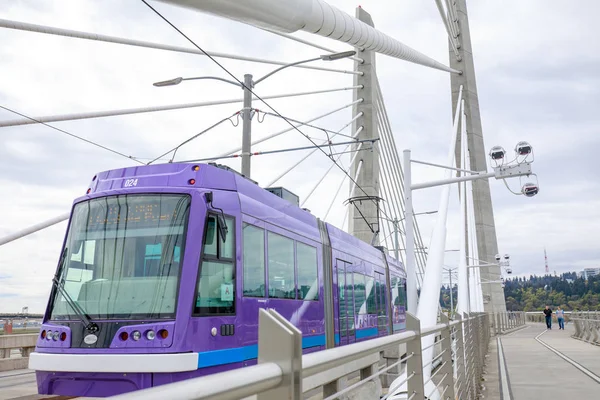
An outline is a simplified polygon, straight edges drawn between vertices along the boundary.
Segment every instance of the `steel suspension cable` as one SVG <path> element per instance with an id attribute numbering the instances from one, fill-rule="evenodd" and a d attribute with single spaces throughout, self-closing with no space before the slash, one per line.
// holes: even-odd
<path id="1" fill-rule="evenodd" d="M 460 61 L 461 59 L 456 41 L 456 33 L 448 20 L 448 16 L 445 12 L 444 7 L 442 4 L 441 0 L 435 0 L 437 7 L 445 27 L 448 35 L 449 42 L 451 43 L 452 49 L 455 55 L 456 59 Z"/>
<path id="2" fill-rule="evenodd" d="M 400 189 L 400 193 L 403 193 L 404 174 L 401 165 L 394 138 L 389 120 L 386 113 L 384 120 L 383 121 L 389 136 L 389 143 L 391 151 L 393 164 L 395 165 L 397 171 L 399 172 L 398 179 Z M 424 245 L 421 233 L 420 228 L 417 222 L 416 216 L 413 215 L 413 222 L 415 229 L 415 238 L 420 248 L 424 249 Z M 381 103 L 383 103 L 383 95 L 378 80 L 376 79 L 377 100 Z M 426 259 L 425 254 L 424 253 L 416 255 L 423 263 L 423 268 L 425 267 Z M 377 108 L 385 110 L 385 106 Z M 402 207 L 404 207 L 403 196 L 402 197 Z"/>
<path id="3" fill-rule="evenodd" d="M 275 65 L 286 65 L 290 63 L 282 61 L 263 59 L 242 56 L 231 54 L 209 51 L 204 52 L 197 49 L 168 45 L 157 43 L 92 33 L 59 28 L 16 21 L 0 19 L 0 27 L 4 28 L 73 38 L 126 45 L 137 47 L 146 48 L 198 55 L 260 63 Z M 290 67 L 348 74 L 360 75 L 360 72 L 335 69 L 306 65 L 294 65 Z"/>
<path id="4" fill-rule="evenodd" d="M 4 121 L 0 121 L 0 128 L 14 126 L 48 122 L 58 122 L 85 119 L 125 115 L 162 111 L 166 111 L 228 104 L 244 102 L 242 97 L 238 99 L 230 99 L 213 101 L 162 106 L 149 107 L 93 112 L 35 117 L 33 122 L 31 118 L 26 118 Z M 264 99 L 275 99 L 336 92 L 361 88 L 361 86 L 352 86 L 343 88 L 293 93 L 281 95 L 273 95 L 261 97 Z"/>
<path id="5" fill-rule="evenodd" d="M 321 183 L 329 173 L 332 169 L 335 164 L 332 164 L 325 173 L 318 181 L 314 186 L 301 204 L 301 208 L 309 199 Z M 363 151 L 362 147 L 362 143 L 356 151 L 352 157 L 349 165 L 353 165 L 354 162 L 356 158 L 360 151 Z M 336 162 L 340 160 L 343 154 L 341 154 L 337 157 Z M 349 144 L 346 148 L 346 149 L 350 147 L 350 145 Z M 348 175 L 348 173 L 345 174 Z"/>
<path id="6" fill-rule="evenodd" d="M 380 160 L 383 159 L 383 168 L 380 168 L 381 181 L 383 184 L 384 191 L 387 191 L 386 197 L 389 199 L 387 203 L 391 203 L 390 207 L 394 209 L 393 215 L 396 215 L 396 220 L 398 224 L 401 222 L 401 215 L 402 215 L 397 195 L 392 188 L 390 179 L 392 179 L 391 174 L 389 170 L 389 162 L 386 156 L 381 150 L 377 150 L 380 152 Z M 403 263 L 405 257 L 401 256 Z M 398 255 L 402 254 L 398 249 Z M 399 229 L 398 225 L 395 229 Z"/>
<path id="7" fill-rule="evenodd" d="M 396 210 L 394 213 L 392 210 L 393 207 L 395 210 L 396 206 L 392 203 L 394 203 L 388 184 L 384 183 L 384 180 L 387 181 L 386 175 L 380 171 L 380 180 L 383 184 L 381 185 L 382 191 L 384 195 L 388 200 L 383 202 L 383 206 L 387 211 L 388 215 L 394 215 L 398 216 L 399 215 Z M 404 264 L 404 257 L 400 255 L 402 254 L 398 248 L 397 251 L 400 258 L 401 259 L 397 261 L 402 261 Z M 393 224 L 394 230 L 393 228 L 392 233 L 399 229 L 396 222 Z M 387 224 L 393 223 L 389 219 L 385 219 Z M 394 220 L 398 221 L 398 217 Z M 394 244 L 394 248 L 397 246 Z"/>
<path id="8" fill-rule="evenodd" d="M 393 164 L 394 156 L 397 154 L 390 138 L 394 138 L 393 137 L 387 116 L 382 113 L 385 111 L 381 111 L 379 115 L 380 116 L 379 120 L 383 122 L 384 126 L 382 130 L 383 148 L 387 153 L 387 159 L 389 159 L 391 164 Z M 390 170 L 397 170 L 399 174 L 393 174 L 391 178 L 395 180 L 396 185 L 395 185 L 398 198 L 398 202 L 401 206 L 402 210 L 404 209 L 404 203 L 402 179 L 401 179 L 400 174 L 403 171 L 399 165 L 390 165 Z M 420 252 L 416 254 L 417 266 L 423 274 L 426 261 L 425 254 Z M 420 232 L 415 229 L 416 233 L 415 237 L 417 238 L 417 245 L 424 248 L 421 238 Z M 406 221 L 402 220 L 402 227 L 405 228 Z M 385 107 L 378 107 L 378 110 L 385 110 Z M 380 104 L 383 102 L 379 99 Z M 416 225 L 416 218 L 414 222 Z"/>

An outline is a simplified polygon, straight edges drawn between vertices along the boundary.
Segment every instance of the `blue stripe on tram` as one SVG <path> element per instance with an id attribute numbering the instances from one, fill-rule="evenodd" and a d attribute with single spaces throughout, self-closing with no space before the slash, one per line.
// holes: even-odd
<path id="1" fill-rule="evenodd" d="M 202 368 L 219 365 L 241 362 L 252 359 L 256 359 L 258 355 L 258 344 L 219 350 L 208 351 L 199 353 L 198 364 L 198 368 Z M 325 345 L 325 335 L 316 335 L 314 336 L 306 336 L 302 338 L 302 348 L 307 348 Z"/>
<path id="2" fill-rule="evenodd" d="M 355 330 L 355 335 L 356 339 L 360 339 L 368 337 L 377 336 L 378 336 L 378 328 L 369 328 L 365 329 Z"/>

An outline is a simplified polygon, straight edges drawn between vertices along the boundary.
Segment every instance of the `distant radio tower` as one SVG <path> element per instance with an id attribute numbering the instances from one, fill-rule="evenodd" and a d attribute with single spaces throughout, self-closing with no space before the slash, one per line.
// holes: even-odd
<path id="1" fill-rule="evenodd" d="M 544 248 L 545 265 L 545 273 L 548 274 L 549 272 L 548 259 L 547 261 L 546 249 Z"/>

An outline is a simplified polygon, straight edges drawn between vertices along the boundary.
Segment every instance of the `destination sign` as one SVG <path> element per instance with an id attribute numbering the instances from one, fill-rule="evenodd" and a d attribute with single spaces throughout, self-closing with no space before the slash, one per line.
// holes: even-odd
<path id="1" fill-rule="evenodd" d="M 187 196 L 173 195 L 128 195 L 124 196 L 115 196 L 90 200 L 89 207 L 84 204 L 79 205 L 90 211 L 87 216 L 80 215 L 86 220 L 87 230 L 99 230 L 121 228 L 156 227 L 162 225 L 182 225 L 188 208 L 189 200 Z"/>

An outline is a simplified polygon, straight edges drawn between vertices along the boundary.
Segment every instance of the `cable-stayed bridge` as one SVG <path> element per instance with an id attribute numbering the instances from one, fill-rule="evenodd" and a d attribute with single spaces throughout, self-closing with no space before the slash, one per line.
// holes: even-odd
<path id="1" fill-rule="evenodd" d="M 180 354 L 144 354 L 136 343 L 183 340 L 186 331 L 159 322 L 164 311 L 152 307 L 151 329 L 142 332 L 118 327 L 109 332 L 99 310 L 97 318 L 80 300 L 83 291 L 71 292 L 65 282 L 93 282 L 86 268 L 74 268 L 80 277 L 69 277 L 62 263 L 93 265 L 85 260 L 113 254 L 111 263 L 126 265 L 126 244 L 88 249 L 87 243 L 100 240 L 97 234 L 75 242 L 80 250 L 68 258 L 65 245 L 51 290 L 83 332 L 77 339 L 74 328 L 52 310 L 34 343 L 42 350 L 32 354 L 30 367 L 42 372 L 39 391 L 71 395 L 89 395 L 86 374 L 123 373 L 138 376 L 123 384 L 122 392 L 145 388 L 144 376 L 156 374 L 157 389 L 138 396 L 170 396 L 174 398 L 224 398 L 223 384 L 233 399 L 265 391 L 258 398 L 300 398 L 308 389 L 329 399 L 367 390 L 373 398 L 476 398 L 481 392 L 480 380 L 490 337 L 524 326 L 524 314 L 506 313 L 488 180 L 532 176 L 533 149 L 527 142 L 519 143 L 514 159 L 501 148 L 492 148 L 492 172 L 488 172 L 487 151 L 484 147 L 466 5 L 465 1 L 434 1 L 447 34 L 449 63 L 435 60 L 377 29 L 374 17 L 360 7 L 351 15 L 320 0 L 271 1 L 257 0 L 250 3 L 165 0 L 161 2 L 143 2 L 148 12 L 184 44 L 177 46 L 20 21 L 0 20 L 0 27 L 42 37 L 59 36 L 90 46 L 101 44 L 195 55 L 215 64 L 210 74 L 159 77 L 153 85 L 166 94 L 172 85 L 218 85 L 215 94 L 235 89 L 238 96 L 185 103 L 96 110 L 62 114 L 35 114 L 7 106 L 1 108 L 15 116 L 0 121 L 0 130 L 35 124 L 123 159 L 127 168 L 92 176 L 86 193 L 92 200 L 117 182 L 122 196 L 141 194 L 148 176 L 168 176 L 169 186 L 204 184 L 209 170 L 221 179 L 209 187 L 238 192 L 256 201 L 258 194 L 246 182 L 258 184 L 297 208 L 286 212 L 287 203 L 273 203 L 279 214 L 265 215 L 263 220 L 295 218 L 320 229 L 319 273 L 301 289 L 303 239 L 295 239 L 291 248 L 292 284 L 285 275 L 284 239 L 274 251 L 266 243 L 268 261 L 262 253 L 263 280 L 269 294 L 246 294 L 247 272 L 244 268 L 244 297 L 265 297 L 263 306 L 256 306 L 254 344 L 227 348 Z M 376 60 L 383 56 L 450 75 L 452 126 L 448 127 L 448 159 L 443 165 L 415 159 L 403 149 L 384 99 L 391 83 L 378 80 Z M 78 132 L 75 120 L 82 123 L 114 118 L 209 109 L 193 135 L 167 141 L 150 156 L 130 153 Z M 308 49 L 306 59 L 286 61 L 212 51 L 168 15 L 183 7 L 192 15 L 201 12 L 241 22 L 258 35 L 272 35 Z M 451 312 L 452 322 L 438 312 L 451 184 L 459 186 L 461 211 L 457 309 Z M 199 289 L 190 324 L 199 329 L 204 311 L 222 320 L 210 330 L 212 337 L 234 338 L 240 324 L 228 290 L 242 287 L 231 272 L 214 287 L 209 282 L 205 289 L 221 291 L 205 304 Z M 224 255 L 227 235 L 236 229 L 226 221 L 232 214 L 219 208 L 225 198 L 211 191 L 204 194 L 205 208 L 215 212 L 207 219 L 203 245 L 206 249 L 209 226 L 215 234 L 215 259 L 205 260 L 207 249 L 197 255 L 205 262 L 241 267 Z M 379 250 L 384 269 L 359 269 L 357 264 L 335 256 L 336 226 L 361 241 L 355 248 L 368 244 Z M 265 95 L 261 87 L 285 72 L 301 82 L 305 73 L 343 76 L 343 84 Z M 58 365 L 61 350 L 78 339 L 91 346 L 105 339 L 113 349 L 126 348 L 120 369 L 110 371 L 106 365 L 112 353 L 90 355 L 91 365 L 81 366 L 81 348 Z M 89 224 L 112 221 L 110 211 L 103 217 L 78 217 L 66 210 L 31 227 L 20 227 L 0 240 L 2 247 L 69 219 L 75 233 L 77 217 Z M 152 260 L 164 261 L 166 247 L 171 246 L 171 265 L 180 263 L 184 248 L 171 239 L 147 244 L 142 276 L 154 268 Z M 412 197 L 416 190 L 442 186 L 438 210 L 415 212 Z M 154 217 L 150 205 L 105 204 L 107 211 L 123 207 L 145 211 L 131 220 L 118 212 L 114 224 L 169 220 L 165 213 Z M 299 99 L 333 95 L 342 100 L 306 118 L 293 104 Z M 241 371 L 207 376 L 202 384 L 191 380 L 170 387 L 166 383 L 196 376 L 190 371 L 236 363 L 249 367 Z M 411 166 L 420 163 L 446 170 L 443 181 L 413 182 Z M 223 60 L 271 66 L 264 75 L 236 74 Z M 429 243 L 420 230 L 417 214 L 438 214 Z M 322 323 L 300 323 L 311 305 L 307 298 L 322 303 Z M 304 303 L 287 318 L 284 305 L 271 298 L 301 301 L 304 295 Z M 183 162 L 200 174 L 175 184 Z M 330 39 L 331 47 L 295 35 L 299 30 Z M 528 180 L 516 193 L 531 196 L 537 194 L 537 180 Z M 170 273 L 160 273 L 157 284 L 166 292 Z M 243 266 L 253 263 L 245 246 L 239 258 Z M 114 278 L 115 271 L 98 278 L 97 288 Z M 270 241 L 269 224 L 255 222 L 255 226 L 267 231 L 262 240 Z M 279 128 L 270 133 L 258 128 L 268 122 Z M 396 264 L 406 274 L 394 280 L 392 272 Z M 154 307 L 162 307 L 163 301 L 150 297 Z M 186 273 L 204 286 L 197 272 Z M 407 309 L 405 322 L 394 319 Z M 301 179 L 298 189 L 287 184 Z M 29 350 L 32 344 L 12 345 Z M 237 183 L 227 187 L 224 179 Z M 280 83 L 279 89 L 294 86 Z"/>

